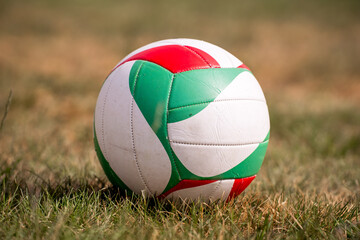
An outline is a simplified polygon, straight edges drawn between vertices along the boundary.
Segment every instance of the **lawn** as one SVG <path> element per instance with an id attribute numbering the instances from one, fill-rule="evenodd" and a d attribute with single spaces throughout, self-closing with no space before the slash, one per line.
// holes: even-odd
<path id="1" fill-rule="evenodd" d="M 249 238 L 262 239 L 287 238 L 296 239 L 317 238 L 327 239 L 360 238 L 360 4 L 358 0 L 336 1 L 287 1 L 283 0 L 265 1 L 167 1 L 163 0 L 149 1 L 81 0 L 48 1 L 2 0 L 0 5 L 0 151 L 0 239 L 143 239 L 228 239 Z M 135 196 L 126 197 L 110 184 L 102 169 L 94 151 L 92 126 L 95 103 L 102 84 L 112 67 L 128 53 L 143 45 L 158 40 L 178 37 L 202 39 L 220 46 L 231 52 L 251 68 L 262 87 L 269 107 L 271 126 L 271 137 L 264 163 L 256 179 L 240 196 L 227 203 L 190 203 L 181 205 Z"/>

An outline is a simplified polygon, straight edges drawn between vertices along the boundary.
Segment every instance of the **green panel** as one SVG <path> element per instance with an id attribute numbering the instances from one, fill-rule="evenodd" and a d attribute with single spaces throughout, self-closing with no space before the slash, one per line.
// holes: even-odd
<path id="1" fill-rule="evenodd" d="M 177 170 L 169 141 L 168 142 L 167 121 L 168 104 L 170 92 L 175 75 L 158 65 L 150 62 L 138 60 L 134 64 L 131 70 L 129 80 L 130 91 L 134 98 L 136 103 L 146 120 L 157 136 L 165 149 L 170 159 L 172 167 L 172 173 L 168 184 L 165 190 L 166 191 L 177 184 L 181 180 Z"/>
<path id="2" fill-rule="evenodd" d="M 184 72 L 177 74 L 173 84 L 169 105 L 169 123 L 184 120 L 196 114 L 206 107 L 211 102 L 241 73 L 248 70 L 240 68 L 215 68 L 211 69 L 202 69 Z"/>
<path id="3" fill-rule="evenodd" d="M 198 113 L 206 107 L 209 103 L 210 102 L 206 102 L 206 103 L 195 104 L 190 106 L 181 107 L 177 108 L 169 109 L 168 123 L 172 123 L 184 120 L 193 116 Z"/>
<path id="4" fill-rule="evenodd" d="M 143 61 L 136 61 L 131 70 L 129 80 L 130 91 L 134 98 L 143 115 L 156 134 L 164 140 L 167 135 L 167 131 L 163 131 L 167 126 L 166 122 L 167 118 L 167 107 L 170 89 L 174 75 L 169 71 L 154 63 Z"/>
<path id="5" fill-rule="evenodd" d="M 112 184 L 118 187 L 119 187 L 127 193 L 125 194 L 131 194 L 132 192 L 129 187 L 125 185 L 122 181 L 112 169 L 110 166 L 108 162 L 105 158 L 100 148 L 97 138 L 95 128 L 94 126 L 94 140 L 95 150 L 96 152 L 101 165 L 106 175 Z M 94 125 L 95 127 L 95 122 Z"/>
<path id="6" fill-rule="evenodd" d="M 268 139 L 267 141 L 260 143 L 256 150 L 248 157 L 243 161 L 235 167 L 224 173 L 214 177 L 214 179 L 223 179 L 236 178 L 240 178 L 252 176 L 258 173 L 262 165 L 266 152 L 268 144 Z"/>

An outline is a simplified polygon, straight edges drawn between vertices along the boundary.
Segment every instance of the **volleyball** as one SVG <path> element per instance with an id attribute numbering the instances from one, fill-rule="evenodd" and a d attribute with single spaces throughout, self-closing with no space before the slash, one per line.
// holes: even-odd
<path id="1" fill-rule="evenodd" d="M 218 200 L 228 200 L 240 194 L 255 178 L 263 162 L 268 144 L 270 132 L 270 122 L 267 104 L 261 87 L 249 68 L 233 55 L 219 47 L 203 41 L 190 39 L 170 39 L 152 43 L 138 49 L 128 55 L 115 66 L 104 82 L 97 100 L 94 117 L 94 139 L 96 153 L 107 176 L 113 184 L 129 193 L 143 194 L 147 196 L 170 199 L 200 200 L 207 202 Z"/>

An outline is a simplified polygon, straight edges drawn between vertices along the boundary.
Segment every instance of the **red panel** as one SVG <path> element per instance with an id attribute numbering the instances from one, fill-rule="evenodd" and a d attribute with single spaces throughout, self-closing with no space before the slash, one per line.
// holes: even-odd
<path id="1" fill-rule="evenodd" d="M 167 69 L 173 73 L 177 73 L 196 69 L 219 68 L 220 66 L 215 59 L 205 52 L 199 49 L 187 46 L 175 45 L 166 45 L 152 48 L 141 52 L 127 59 L 124 63 L 129 61 L 136 60 L 143 60 L 152 62 L 157 64 Z M 115 70 L 118 66 L 114 68 Z"/>
<path id="2" fill-rule="evenodd" d="M 173 192 L 183 189 L 195 187 L 204 185 L 212 183 L 217 181 L 219 180 L 181 180 L 179 183 L 168 191 L 160 195 L 159 198 L 164 198 Z"/>
<path id="3" fill-rule="evenodd" d="M 218 62 L 210 55 L 204 51 L 200 49 L 194 47 L 188 46 L 182 46 L 188 49 L 197 55 L 201 58 L 203 59 L 203 61 L 207 63 L 210 68 L 220 68 L 220 66 Z"/>
<path id="4" fill-rule="evenodd" d="M 241 64 L 243 65 L 238 66 L 238 68 L 243 68 L 248 70 L 251 71 L 245 64 Z"/>
<path id="5" fill-rule="evenodd" d="M 249 184 L 253 181 L 256 176 L 256 175 L 253 176 L 239 179 L 235 179 L 233 186 L 227 200 L 229 200 L 237 196 L 245 190 Z"/>

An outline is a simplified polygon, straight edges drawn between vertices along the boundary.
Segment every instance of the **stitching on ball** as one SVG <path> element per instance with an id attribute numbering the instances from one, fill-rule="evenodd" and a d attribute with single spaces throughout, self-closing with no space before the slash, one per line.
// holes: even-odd
<path id="1" fill-rule="evenodd" d="M 181 181 L 181 176 L 179 172 L 178 167 L 176 164 L 175 158 L 170 143 L 171 141 L 169 137 L 168 128 L 167 124 L 169 111 L 168 110 L 170 99 L 173 83 L 175 79 L 176 74 L 173 74 L 171 80 L 168 96 L 166 108 L 166 129 L 167 139 L 169 139 L 169 143 L 171 152 L 170 158 L 171 156 L 171 160 L 174 164 L 176 172 L 177 172 L 180 179 Z"/>
<path id="2" fill-rule="evenodd" d="M 198 105 L 206 104 L 214 102 L 218 102 L 235 101 L 257 101 L 261 102 L 266 103 L 264 100 L 256 99 L 222 99 L 216 100 L 216 99 L 212 101 L 206 101 L 198 103 L 191 104 L 183 106 L 172 108 L 168 110 L 171 111 L 172 111 L 184 108 L 186 108 Z"/>
<path id="3" fill-rule="evenodd" d="M 195 70 L 209 69 L 209 68 L 202 66 L 198 66 L 200 67 L 191 67 L 183 69 L 180 71 L 175 72 L 174 74 L 178 74 L 184 72 Z M 171 71 L 168 69 L 167 69 L 167 70 Z"/>
<path id="4" fill-rule="evenodd" d="M 141 63 L 137 71 L 135 76 L 134 85 L 132 91 L 133 89 L 134 98 L 135 96 L 135 90 L 137 82 L 139 76 L 140 70 L 143 66 L 144 62 L 141 62 Z"/>
<path id="5" fill-rule="evenodd" d="M 208 65 L 209 65 L 210 68 L 214 67 L 201 55 L 196 51 L 195 50 L 188 47 L 189 46 L 184 46 L 184 45 L 182 46 L 192 52 L 198 56 Z"/>
<path id="6" fill-rule="evenodd" d="M 211 199 L 212 196 L 220 186 L 222 181 L 220 179 L 219 181 L 218 179 L 217 184 L 214 189 L 213 189 L 209 195 L 209 199 Z"/>
<path id="7" fill-rule="evenodd" d="M 104 150 L 102 151 L 105 158 L 106 160 L 107 158 L 107 154 L 105 141 L 104 130 L 104 123 L 105 119 L 104 115 L 105 111 L 105 107 L 107 100 L 108 94 L 110 90 L 110 88 L 114 78 L 110 78 L 109 86 L 108 87 L 106 91 L 103 103 L 102 111 L 101 116 L 102 120 L 101 125 L 101 136 Z"/>
<path id="8" fill-rule="evenodd" d="M 140 177 L 143 183 L 152 196 L 153 195 L 147 183 L 146 182 L 141 170 L 137 157 L 135 146 L 134 132 L 133 121 L 133 107 L 135 100 L 134 98 L 135 94 L 136 85 L 140 70 L 143 65 L 142 63 L 139 67 L 135 76 L 133 91 L 134 96 L 132 98 L 131 102 L 131 106 L 130 113 L 131 111 L 130 118 L 130 125 L 132 142 L 132 146 L 133 150 L 134 158 L 139 174 Z"/>
<path id="9" fill-rule="evenodd" d="M 240 146 L 245 146 L 257 144 L 265 143 L 269 141 L 269 140 L 264 141 L 260 142 L 243 143 L 225 144 L 206 143 L 193 143 L 187 142 L 175 141 L 171 140 L 169 141 L 175 144 L 186 145 L 199 146 L 203 146 L 208 147 L 206 146 L 225 147 L 230 147 L 235 146 L 233 147 Z"/>

